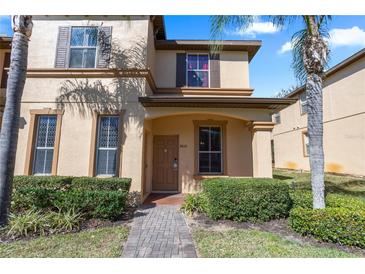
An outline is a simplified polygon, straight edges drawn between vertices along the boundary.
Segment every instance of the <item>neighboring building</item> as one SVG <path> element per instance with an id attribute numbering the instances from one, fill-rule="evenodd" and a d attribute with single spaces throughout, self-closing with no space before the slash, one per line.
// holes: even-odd
<path id="1" fill-rule="evenodd" d="M 290 99 L 257 98 L 251 97 L 253 90 L 249 84 L 249 63 L 261 46 L 261 41 L 224 41 L 220 54 L 209 55 L 209 41 L 185 40 L 166 40 L 163 16 L 132 16 L 128 18 L 120 16 L 33 16 L 34 26 L 29 48 L 28 71 L 21 107 L 22 123 L 20 127 L 15 174 L 94 176 L 119 176 L 132 178 L 132 190 L 143 192 L 144 196 L 151 192 L 192 192 L 198 189 L 202 178 L 215 176 L 239 176 L 272 177 L 272 168 L 270 148 L 272 124 L 271 114 L 295 101 Z"/>
<path id="2" fill-rule="evenodd" d="M 7 76 L 10 63 L 11 38 L 9 37 L 0 37 L 0 127 L 1 129 L 2 118 L 4 107 L 5 101 L 5 97 L 7 81 Z"/>
<path id="3" fill-rule="evenodd" d="M 325 171 L 329 172 L 359 175 L 365 176 L 365 63 L 365 48 L 327 71 L 325 77 L 323 93 L 324 123 L 324 139 Z M 309 170 L 307 126 L 307 105 L 305 91 L 305 87 L 300 87 L 285 97 L 297 99 L 296 103 L 280 111 L 277 115 L 273 116 L 273 121 L 277 122 L 274 128 L 273 132 L 275 167 L 283 168 Z"/>

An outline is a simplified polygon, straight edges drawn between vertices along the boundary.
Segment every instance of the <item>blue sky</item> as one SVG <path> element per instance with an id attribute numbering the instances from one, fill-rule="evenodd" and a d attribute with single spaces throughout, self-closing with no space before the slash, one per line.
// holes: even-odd
<path id="1" fill-rule="evenodd" d="M 262 46 L 250 64 L 250 86 L 255 89 L 254 96 L 263 97 L 269 97 L 273 96 L 282 89 L 286 89 L 291 86 L 296 85 L 297 82 L 291 68 L 291 64 L 292 56 L 289 43 L 291 38 L 294 33 L 302 28 L 299 22 L 281 30 L 276 29 L 265 17 L 258 17 L 251 28 L 245 31 L 234 29 L 227 30 L 224 38 L 233 40 L 252 39 L 262 40 Z M 330 47 L 331 51 L 331 59 L 329 65 L 331 67 L 358 51 L 365 47 L 365 16 L 334 16 L 332 21 L 328 25 L 331 37 Z M 210 39 L 210 27 L 209 16 L 165 16 L 166 31 L 168 39 Z M 6 16 L 0 16 L 0 35 L 11 35 L 10 17 Z"/>

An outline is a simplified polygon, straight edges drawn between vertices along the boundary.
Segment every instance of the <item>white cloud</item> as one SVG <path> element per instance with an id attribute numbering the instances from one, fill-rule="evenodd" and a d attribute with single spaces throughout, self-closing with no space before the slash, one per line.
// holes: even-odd
<path id="1" fill-rule="evenodd" d="M 256 35 L 261 34 L 271 34 L 280 31 L 279 27 L 275 26 L 272 22 L 262 22 L 257 19 L 255 19 L 255 20 L 249 27 L 245 29 L 243 28 L 239 28 L 233 31 L 228 31 L 227 33 L 231 35 L 243 36 L 247 36 L 256 37 Z"/>
<path id="2" fill-rule="evenodd" d="M 329 30 L 330 38 L 326 40 L 331 48 L 339 47 L 344 46 L 360 46 L 365 47 L 365 30 L 363 30 L 357 26 L 355 26 L 351 28 L 343 28 L 345 29 L 337 28 Z M 278 51 L 278 54 L 283 54 L 292 50 L 292 45 L 290 41 L 284 43 Z"/>
<path id="3" fill-rule="evenodd" d="M 365 31 L 361 29 L 357 26 L 353 26 L 355 27 L 344 29 L 336 28 L 329 31 L 330 37 L 329 42 L 332 47 L 347 46 L 365 46 Z"/>
<path id="4" fill-rule="evenodd" d="M 283 54 L 292 50 L 292 44 L 289 40 L 288 42 L 284 43 L 278 51 L 279 54 Z"/>

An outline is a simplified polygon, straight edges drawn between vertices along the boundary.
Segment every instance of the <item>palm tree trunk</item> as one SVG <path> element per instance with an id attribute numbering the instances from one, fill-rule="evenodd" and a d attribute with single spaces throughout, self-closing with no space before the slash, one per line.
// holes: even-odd
<path id="1" fill-rule="evenodd" d="M 18 20 L 23 20 L 23 22 L 16 21 L 22 25 L 16 26 L 20 30 L 15 32 L 12 41 L 11 58 L 9 74 L 7 85 L 6 98 L 1 131 L 0 136 L 0 226 L 3 226 L 7 224 L 10 207 L 12 187 L 12 182 L 14 174 L 15 159 L 18 139 L 19 122 L 21 99 L 26 78 L 28 47 L 28 43 L 29 39 L 25 31 L 27 20 L 30 18 L 22 18 L 26 16 L 19 16 Z"/>
<path id="2" fill-rule="evenodd" d="M 323 107 L 322 84 L 322 79 L 318 74 L 312 73 L 307 76 L 306 86 L 308 111 L 308 126 L 309 148 L 309 156 L 311 175 L 311 181 L 313 197 L 313 208 L 325 208 L 324 185 L 324 163 L 323 140 Z"/>
<path id="3" fill-rule="evenodd" d="M 319 24 L 316 20 L 316 16 L 310 15 L 304 17 L 309 35 L 307 36 L 303 50 L 303 62 L 307 74 L 306 85 L 306 91 L 308 111 L 308 126 L 309 148 L 309 157 L 311 173 L 311 180 L 313 200 L 313 209 L 325 208 L 325 196 L 324 173 L 323 131 L 323 97 L 322 90 L 323 86 L 322 79 L 324 68 L 327 60 L 327 56 L 329 52 L 327 44 L 321 36 L 319 30 Z"/>

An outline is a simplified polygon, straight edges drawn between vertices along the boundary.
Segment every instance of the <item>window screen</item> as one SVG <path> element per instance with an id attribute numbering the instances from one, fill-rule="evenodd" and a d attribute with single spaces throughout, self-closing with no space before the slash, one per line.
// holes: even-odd
<path id="1" fill-rule="evenodd" d="M 222 173 L 222 144 L 221 127 L 217 126 L 203 126 L 199 128 L 199 173 Z"/>
<path id="2" fill-rule="evenodd" d="M 41 115 L 43 116 L 38 116 L 37 123 L 37 131 L 35 144 L 34 159 L 33 170 L 33 174 L 52 174 L 52 168 L 54 148 L 55 137 L 57 120 L 56 116 L 45 116 Z"/>
<path id="3" fill-rule="evenodd" d="M 116 168 L 118 145 L 118 138 L 119 134 L 118 129 L 119 121 L 119 117 L 115 116 L 101 116 L 99 120 L 98 140 L 97 145 L 97 154 L 96 175 L 110 175 L 114 176 L 116 173 Z"/>

